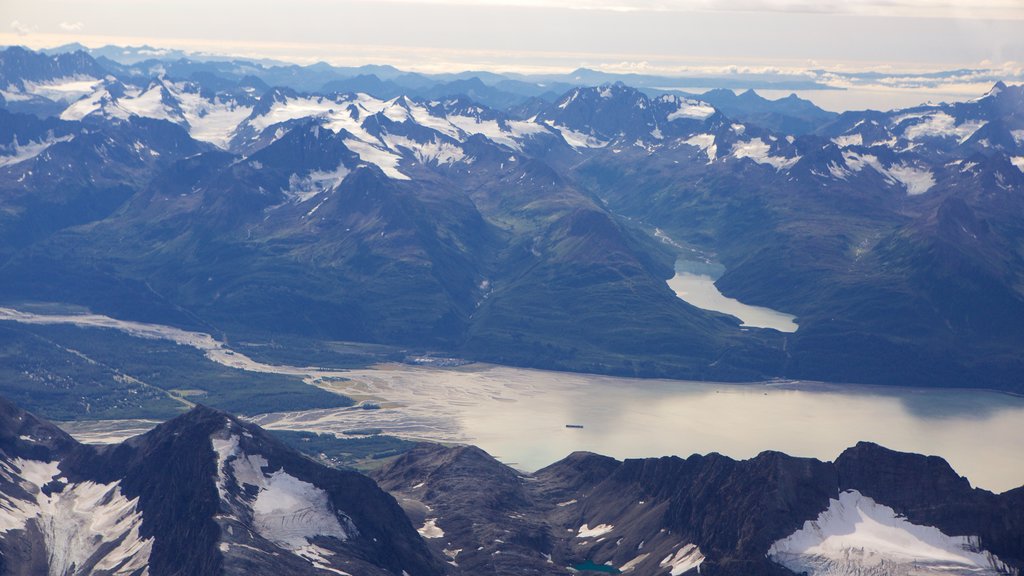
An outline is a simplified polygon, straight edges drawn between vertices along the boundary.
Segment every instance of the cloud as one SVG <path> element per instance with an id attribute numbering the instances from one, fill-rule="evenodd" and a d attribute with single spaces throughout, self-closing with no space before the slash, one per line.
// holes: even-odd
<path id="1" fill-rule="evenodd" d="M 20 36 L 26 36 L 37 30 L 37 27 L 24 24 L 17 20 L 15 20 L 10 23 L 10 28 L 16 32 Z"/>
<path id="2" fill-rule="evenodd" d="M 59 26 L 62 30 L 70 32 L 80 31 L 84 27 L 83 23 L 79 21 L 73 22 L 67 22 L 61 21 Z"/>
<path id="3" fill-rule="evenodd" d="M 392 2 L 479 7 L 555 8 L 559 9 L 629 12 L 774 12 L 840 14 L 892 17 L 977 19 L 1001 19 L 1024 20 L 1024 3 L 1019 0 L 388 0 Z"/>

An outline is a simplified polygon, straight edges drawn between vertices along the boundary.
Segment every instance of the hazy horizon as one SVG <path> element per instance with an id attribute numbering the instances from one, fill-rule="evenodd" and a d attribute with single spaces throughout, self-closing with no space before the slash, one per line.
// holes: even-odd
<path id="1" fill-rule="evenodd" d="M 45 48 L 76 42 L 95 48 L 105 45 L 153 47 L 306 64 L 322 61 L 339 66 L 382 64 L 420 73 L 479 71 L 532 74 L 563 73 L 582 67 L 608 72 L 715 78 L 772 77 L 809 80 L 833 87 L 864 91 L 866 102 L 892 102 L 891 106 L 903 106 L 916 101 L 966 99 L 982 95 L 995 80 L 1024 81 L 1024 4 L 1015 0 L 966 1 L 872 0 L 807 2 L 803 0 L 642 0 L 626 3 L 604 0 L 426 0 L 344 1 L 298 0 L 285 9 L 265 1 L 178 2 L 172 6 L 150 0 L 38 1 L 12 0 L 0 8 L 0 44 Z M 833 102 L 837 95 L 820 95 L 825 107 L 849 109 L 849 105 Z M 941 70 L 962 72 L 939 78 L 924 76 Z M 880 73 L 869 79 L 851 77 L 860 72 Z"/>

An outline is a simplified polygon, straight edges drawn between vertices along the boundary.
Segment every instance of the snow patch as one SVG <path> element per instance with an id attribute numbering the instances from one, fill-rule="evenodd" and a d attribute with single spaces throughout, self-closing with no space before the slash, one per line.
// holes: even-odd
<path id="1" fill-rule="evenodd" d="M 608 142 L 599 139 L 593 136 L 581 133 L 564 126 L 559 125 L 549 122 L 549 126 L 558 131 L 566 142 L 574 148 L 602 148 L 608 145 Z"/>
<path id="2" fill-rule="evenodd" d="M 296 551 L 308 545 L 307 538 L 317 536 L 331 536 L 343 541 L 348 539 L 347 533 L 332 510 L 327 493 L 312 484 L 291 476 L 282 469 L 265 476 L 253 506 L 255 530 L 267 539 L 287 549 Z"/>
<path id="3" fill-rule="evenodd" d="M 935 185 L 935 180 L 933 175 L 929 170 L 917 168 L 903 164 L 891 166 L 888 170 L 888 174 L 906 188 L 907 194 L 912 196 L 926 193 L 929 189 Z"/>
<path id="4" fill-rule="evenodd" d="M 389 151 L 356 139 L 346 139 L 344 142 L 345 146 L 358 155 L 362 161 L 378 166 L 384 173 L 387 177 L 397 180 L 411 180 L 408 176 L 399 171 L 397 167 L 402 157 Z"/>
<path id="5" fill-rule="evenodd" d="M 619 570 L 622 573 L 627 573 L 633 571 L 636 567 L 647 559 L 650 555 L 650 553 L 643 553 L 629 561 L 620 567 Z"/>
<path id="6" fill-rule="evenodd" d="M 300 177 L 296 174 L 292 174 L 289 178 L 289 187 L 283 191 L 288 199 L 298 203 L 302 203 L 322 193 L 335 189 L 350 172 L 344 165 L 339 163 L 338 167 L 331 171 L 312 171 L 304 177 Z"/>
<path id="7" fill-rule="evenodd" d="M 900 184 L 904 186 L 908 195 L 919 195 L 928 191 L 935 183 L 934 175 L 927 169 L 918 168 L 901 163 L 885 168 L 876 156 L 867 154 L 863 155 L 848 151 L 843 154 L 844 159 L 849 169 L 858 172 L 868 166 L 883 176 L 892 184 Z"/>
<path id="8" fill-rule="evenodd" d="M 954 117 L 944 112 L 936 112 L 931 114 L 915 117 L 920 120 L 905 129 L 903 135 L 909 140 L 915 140 L 928 137 L 939 138 L 955 137 L 961 143 L 967 140 L 979 129 L 987 123 L 981 120 L 967 120 L 958 125 Z"/>
<path id="9" fill-rule="evenodd" d="M 712 106 L 706 103 L 694 100 L 684 99 L 680 99 L 678 108 L 667 116 L 667 121 L 673 121 L 679 119 L 696 119 L 703 120 L 713 115 L 717 111 Z"/>
<path id="10" fill-rule="evenodd" d="M 591 529 L 588 524 L 583 524 L 578 531 L 577 538 L 589 538 L 602 536 L 611 532 L 614 528 L 614 526 L 609 524 L 600 524 Z"/>
<path id="11" fill-rule="evenodd" d="M 697 147 L 704 151 L 707 155 L 710 161 L 715 160 L 717 153 L 717 147 L 715 143 L 715 136 L 712 134 L 703 133 L 705 134 L 697 134 L 692 136 L 688 139 L 683 141 L 683 143 L 689 145 Z"/>
<path id="12" fill-rule="evenodd" d="M 136 97 L 122 98 L 117 100 L 117 107 L 131 115 L 175 122 L 182 119 L 164 103 L 162 85 L 158 83 L 153 85 L 146 91 Z"/>
<path id="13" fill-rule="evenodd" d="M 678 576 L 688 571 L 699 567 L 705 559 L 704 555 L 696 545 L 692 544 L 686 544 L 674 553 L 669 555 L 660 562 L 659 566 L 670 569 L 671 576 Z"/>
<path id="14" fill-rule="evenodd" d="M 789 158 L 778 156 L 772 156 L 770 153 L 770 145 L 766 143 L 760 138 L 756 138 L 745 142 L 738 142 L 734 144 L 731 154 L 735 158 L 739 159 L 744 158 L 748 158 L 758 163 L 772 166 L 777 170 L 787 169 L 795 164 L 800 159 L 800 155 Z"/>
<path id="15" fill-rule="evenodd" d="M 383 138 L 392 150 L 398 151 L 398 148 L 404 148 L 412 153 L 415 158 L 422 164 L 436 163 L 440 165 L 452 164 L 462 160 L 465 156 L 463 149 L 457 145 L 435 138 L 428 142 L 419 142 L 402 136 L 388 135 Z"/>
<path id="16" fill-rule="evenodd" d="M 20 500 L 7 495 L 0 495 L 0 533 L 25 529 L 30 522 L 37 526 L 43 537 L 47 553 L 49 575 L 54 576 L 77 573 L 94 563 L 92 571 L 121 575 L 136 574 L 147 569 L 153 538 L 141 539 L 142 513 L 137 509 L 138 498 L 128 499 L 121 492 L 119 483 L 101 484 L 89 481 L 64 485 L 63 490 L 46 495 L 41 489 L 60 475 L 59 462 L 43 462 L 17 458 L 9 464 L 0 463 L 6 474 L 13 475 L 16 468 L 20 471 L 21 485 L 35 500 Z"/>
<path id="17" fill-rule="evenodd" d="M 266 113 L 249 120 L 249 125 L 259 133 L 268 127 L 280 123 L 307 117 L 323 115 L 336 110 L 341 112 L 348 100 L 334 100 L 323 97 L 304 97 L 290 98 L 286 97 L 279 101 L 274 103 Z M 346 114 L 335 114 L 330 116 L 331 120 L 337 121 L 350 117 Z M 348 126 L 327 126 L 336 132 Z"/>
<path id="18" fill-rule="evenodd" d="M 682 142 L 685 144 L 698 147 L 706 153 L 710 161 L 714 161 L 717 153 L 717 148 L 714 134 L 697 134 Z"/>
<path id="19" fill-rule="evenodd" d="M 971 573 L 985 576 L 1010 573 L 1008 567 L 989 552 L 981 550 L 978 538 L 967 536 L 949 536 L 934 527 L 913 524 L 888 507 L 880 504 L 854 490 L 841 493 L 838 499 L 831 499 L 828 508 L 815 520 L 805 522 L 801 529 L 770 546 L 768 557 L 796 573 L 806 573 L 812 576 L 868 576 L 893 574 L 922 576 Z"/>
<path id="20" fill-rule="evenodd" d="M 422 527 L 418 528 L 418 532 L 423 538 L 434 539 L 444 537 L 444 531 L 436 524 L 437 520 L 435 517 L 430 519 L 427 519 Z"/>
<path id="21" fill-rule="evenodd" d="M 72 135 L 61 137 L 54 137 L 51 133 L 47 138 L 41 141 L 30 141 L 24 144 L 19 143 L 16 137 L 11 144 L 5 147 L 0 147 L 0 167 L 8 166 L 20 163 L 36 157 L 53 145 L 60 142 L 67 142 L 73 139 Z"/>
<path id="22" fill-rule="evenodd" d="M 226 428 L 211 436 L 211 446 L 217 457 L 218 474 L 215 480 L 222 503 L 239 518 L 250 516 L 252 529 L 265 539 L 314 563 L 320 562 L 326 564 L 324 550 L 312 546 L 309 539 L 319 536 L 336 538 L 342 542 L 358 531 L 349 518 L 342 513 L 335 511 L 326 492 L 312 484 L 289 475 L 283 468 L 272 472 L 264 472 L 270 466 L 264 456 L 245 454 L 239 445 L 240 437 Z M 230 488 L 233 485 L 250 487 L 235 495 Z"/>
<path id="23" fill-rule="evenodd" d="M 52 79 L 42 82 L 24 81 L 24 93 L 43 97 L 52 100 L 67 102 L 71 102 L 91 93 L 102 80 L 89 76 L 77 75 Z"/>
<path id="24" fill-rule="evenodd" d="M 831 140 L 832 142 L 841 148 L 852 146 L 863 146 L 863 138 L 862 134 L 857 133 L 855 134 L 849 134 L 836 137 Z"/>

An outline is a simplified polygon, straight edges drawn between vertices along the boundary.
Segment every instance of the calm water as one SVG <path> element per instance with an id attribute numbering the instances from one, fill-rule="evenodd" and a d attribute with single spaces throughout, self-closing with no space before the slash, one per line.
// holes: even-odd
<path id="1" fill-rule="evenodd" d="M 538 469 L 580 449 L 622 458 L 717 452 L 736 458 L 749 458 L 764 450 L 779 450 L 793 455 L 832 460 L 844 449 L 861 440 L 873 441 L 893 449 L 942 456 L 974 484 L 997 492 L 1024 485 L 1024 398 L 994 392 L 971 390 L 933 390 L 806 383 L 751 384 L 743 385 L 620 378 L 479 365 L 448 369 L 391 365 L 350 373 L 352 381 L 334 384 L 341 391 L 389 401 L 381 411 L 329 410 L 263 416 L 256 421 L 271 428 L 341 431 L 371 424 L 407 436 L 477 444 L 505 462 L 526 470 Z M 565 424 L 584 425 L 582 429 L 566 429 Z"/>
<path id="2" fill-rule="evenodd" d="M 783 332 L 794 332 L 799 328 L 794 316 L 765 307 L 749 305 L 732 298 L 727 297 L 720 292 L 714 282 L 724 272 L 724 268 L 715 264 L 679 260 L 675 265 L 676 275 L 667 282 L 669 286 L 679 298 L 698 308 L 724 313 L 739 318 L 745 327 L 770 328 Z"/>
<path id="3" fill-rule="evenodd" d="M 252 419 L 269 428 L 338 432 L 358 428 L 376 428 L 405 437 L 476 444 L 505 462 L 530 471 L 544 466 L 580 449 L 622 458 L 717 452 L 736 458 L 749 458 L 766 449 L 829 460 L 860 440 L 873 441 L 893 449 L 942 456 L 977 486 L 1000 492 L 1024 484 L 1024 397 L 978 390 L 935 390 L 805 383 L 735 384 L 620 378 L 474 364 L 457 368 L 387 365 L 353 371 L 265 364 L 241 355 L 207 334 L 187 332 L 171 327 L 122 321 L 98 315 L 38 315 L 0 307 L 0 320 L 34 324 L 73 324 L 89 330 L 114 329 L 145 339 L 166 339 L 203 350 L 209 360 L 244 371 L 285 374 L 381 406 L 378 411 L 355 408 L 267 414 Z M 96 423 L 76 426 L 72 432 L 86 441 L 109 442 L 145 430 L 153 423 L 134 420 Z M 584 428 L 565 428 L 570 423 Z"/>

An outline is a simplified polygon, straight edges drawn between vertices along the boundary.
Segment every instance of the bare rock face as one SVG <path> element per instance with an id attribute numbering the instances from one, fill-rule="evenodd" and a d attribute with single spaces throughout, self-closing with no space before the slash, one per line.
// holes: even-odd
<path id="1" fill-rule="evenodd" d="M 253 425 L 243 423 L 224 413 L 201 407 L 116 446 L 95 447 L 80 444 L 52 425 L 0 400 L 0 558 L 3 574 L 255 574 L 365 574 L 371 576 L 444 573 L 393 499 L 362 474 L 327 468 L 292 451 Z"/>
<path id="2" fill-rule="evenodd" d="M 743 461 L 717 454 L 624 460 L 579 451 L 531 475 L 514 470 L 476 447 L 421 444 L 368 476 L 328 468 L 289 449 L 259 428 L 203 406 L 116 446 L 84 446 L 56 427 L 0 399 L 0 573 L 17 575 L 280 574 L 558 576 L 583 573 L 619 573 L 658 576 L 691 574 L 850 576 L 904 574 L 922 576 L 1019 576 L 1024 556 L 1024 487 L 997 495 L 973 487 L 942 459 L 898 452 L 865 442 L 845 451 L 834 463 L 767 452 Z"/>
<path id="3" fill-rule="evenodd" d="M 834 464 L 769 451 L 740 462 L 717 454 L 619 461 L 595 454 L 576 453 L 535 473 L 526 475 L 503 465 L 476 448 L 421 446 L 373 474 L 380 484 L 395 495 L 435 551 L 444 556 L 457 574 L 515 574 L 626 573 L 650 575 L 711 574 L 896 574 L 912 568 L 922 574 L 1016 574 L 1021 565 L 1020 489 L 999 495 L 972 488 L 941 459 L 901 453 L 864 443 L 846 451 Z M 872 549 L 876 527 L 896 548 Z M 821 540 L 834 532 L 842 536 L 835 551 L 821 546 Z"/>

